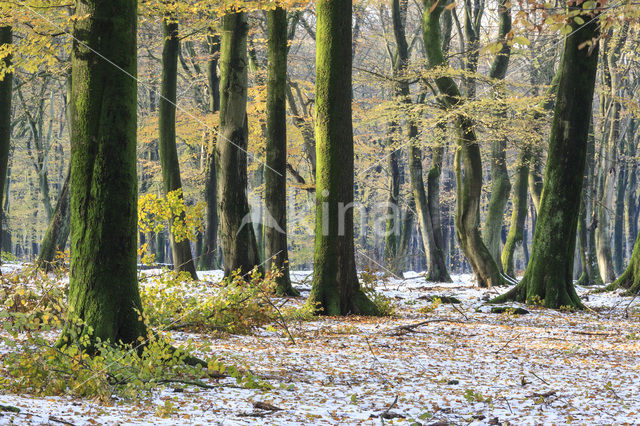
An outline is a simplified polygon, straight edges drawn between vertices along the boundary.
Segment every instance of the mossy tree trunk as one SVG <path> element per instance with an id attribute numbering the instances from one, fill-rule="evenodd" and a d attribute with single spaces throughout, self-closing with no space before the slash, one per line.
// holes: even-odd
<path id="1" fill-rule="evenodd" d="M 224 270 L 226 276 L 239 269 L 243 275 L 259 266 L 259 254 L 247 197 L 248 178 L 247 168 L 248 127 L 246 110 L 247 96 L 247 74 L 248 70 L 247 43 L 248 24 L 246 14 L 242 12 L 225 15 L 222 19 L 222 29 L 220 63 L 221 78 L 220 83 L 220 120 L 218 137 L 216 145 L 216 174 L 220 228 L 220 238 L 223 252 Z"/>
<path id="2" fill-rule="evenodd" d="M 316 4 L 317 20 L 316 45 L 316 113 L 315 122 L 317 169 L 316 180 L 316 218 L 314 260 L 314 278 L 308 302 L 324 315 L 376 314 L 379 310 L 366 296 L 360 287 L 356 271 L 353 226 L 354 152 L 351 103 L 352 83 L 351 77 L 352 57 L 352 1 L 317 0 Z"/>
<path id="3" fill-rule="evenodd" d="M 13 84 L 13 73 L 5 72 L 0 82 L 0 204 L 3 198 L 8 167 L 9 150 L 11 142 L 11 112 Z M 10 45 L 12 42 L 12 27 L 8 26 L 0 27 L 0 45 Z M 4 221 L 3 212 L 0 208 L 0 248 L 2 245 L 2 226 Z M 11 54 L 4 58 L 3 68 L 11 66 Z"/>
<path id="4" fill-rule="evenodd" d="M 198 265 L 199 269 L 204 270 L 212 269 L 218 267 L 216 260 L 218 249 L 217 243 L 219 222 L 218 215 L 218 205 L 215 158 L 215 134 L 209 134 L 209 144 L 207 149 L 207 153 L 205 169 L 205 200 L 207 204 L 205 232 L 203 242 L 202 252 L 199 259 Z M 207 62 L 207 77 L 209 88 L 209 112 L 213 114 L 219 111 L 220 105 L 219 76 L 217 71 L 220 51 L 220 38 L 210 29 L 207 38 L 207 42 L 209 50 L 209 58 Z"/>
<path id="5" fill-rule="evenodd" d="M 513 260 L 515 251 L 518 245 L 523 245 L 525 229 L 525 223 L 527 215 L 528 178 L 530 165 L 531 155 L 529 147 L 522 147 L 520 151 L 518 162 L 516 166 L 514 191 L 512 199 L 512 212 L 509 230 L 501 256 L 502 267 L 505 274 L 511 277 L 515 277 L 514 261 Z"/>
<path id="6" fill-rule="evenodd" d="M 483 230 L 483 238 L 488 250 L 502 269 L 501 255 L 502 231 L 505 210 L 511 189 L 506 163 L 506 152 L 507 138 L 498 136 L 492 143 L 491 148 L 491 192 L 488 209 Z M 497 80 L 496 85 L 497 102 L 503 103 L 504 91 L 501 85 L 506 75 L 510 57 L 511 49 L 507 41 L 507 36 L 511 30 L 511 10 L 507 0 L 500 0 L 499 9 L 498 41 L 502 43 L 502 47 L 495 57 L 490 70 L 489 77 L 493 80 Z M 506 105 L 501 105 L 497 115 L 507 121 L 506 110 Z"/>
<path id="7" fill-rule="evenodd" d="M 137 93 L 135 77 L 137 73 L 137 2 L 133 0 L 113 0 L 108 2 L 95 0 L 77 0 L 75 13 L 88 18 L 75 21 L 72 63 L 71 193 L 71 263 L 69 301 L 69 310 L 83 322 L 81 333 L 90 337 L 93 343 L 97 338 L 114 343 L 134 343 L 146 335 L 145 325 L 139 318 L 142 311 L 137 279 L 137 175 L 136 171 Z M 64 333 L 61 342 L 71 334 L 68 328 Z"/>
<path id="8" fill-rule="evenodd" d="M 427 189 L 425 190 L 422 161 L 422 151 L 417 142 L 418 130 L 415 124 L 410 119 L 407 128 L 407 137 L 410 141 L 409 156 L 409 167 L 410 183 L 427 262 L 428 280 L 436 282 L 447 282 L 451 281 L 446 265 L 446 259 L 440 214 L 439 190 L 443 147 L 441 141 L 435 141 L 432 156 L 432 166 L 427 175 Z M 402 18 L 401 1 L 394 0 L 392 4 L 392 16 L 394 33 L 397 49 L 394 70 L 394 74 L 397 81 L 395 89 L 397 99 L 406 106 L 410 106 L 411 96 L 409 84 L 404 76 L 409 60 L 409 51 L 406 37 L 405 24 Z M 438 137 L 445 132 L 444 126 L 440 125 Z"/>
<path id="9" fill-rule="evenodd" d="M 615 281 L 607 286 L 606 290 L 610 291 L 620 288 L 627 289 L 627 294 L 636 294 L 640 293 L 640 233 L 636 239 L 631 257 L 628 266 L 623 274 Z"/>
<path id="10" fill-rule="evenodd" d="M 179 162 L 177 153 L 175 120 L 176 116 L 177 68 L 179 44 L 178 24 L 173 17 L 165 16 L 162 25 L 164 41 L 162 56 L 161 93 L 159 104 L 159 152 L 165 194 L 182 189 Z M 193 259 L 189 240 L 179 236 L 174 236 L 172 231 L 169 233 L 175 270 L 188 272 L 194 280 L 198 280 Z"/>
<path id="11" fill-rule="evenodd" d="M 505 284 L 508 280 L 501 274 L 500 269 L 485 245 L 481 237 L 479 227 L 479 211 L 481 198 L 482 180 L 482 168 L 480 151 L 472 120 L 461 114 L 455 114 L 455 124 L 457 135 L 457 146 L 454 163 L 457 184 L 456 231 L 459 243 L 476 276 L 479 286 L 486 287 Z M 424 0 L 425 9 L 423 19 L 423 38 L 430 68 L 446 65 L 441 45 L 439 19 L 445 7 L 443 3 L 432 0 Z M 440 94 L 440 98 L 447 109 L 454 109 L 461 106 L 464 101 L 457 85 L 451 77 L 442 76 L 436 79 L 436 84 Z M 469 91 L 473 92 L 473 85 L 469 85 Z"/>
<path id="12" fill-rule="evenodd" d="M 589 21 L 582 25 L 572 24 L 575 31 L 565 41 L 564 53 L 560 67 L 559 83 L 549 145 L 549 152 L 545 175 L 545 186 L 540 203 L 540 208 L 533 241 L 531 258 L 523 279 L 516 287 L 492 301 L 497 302 L 512 300 L 530 303 L 541 303 L 548 308 L 571 307 L 581 309 L 582 305 L 573 285 L 573 270 L 577 227 L 583 183 L 598 55 L 597 37 L 599 32 L 597 21 Z M 584 47 L 585 42 L 595 42 L 596 46 Z"/>
<path id="13" fill-rule="evenodd" d="M 283 8 L 277 7 L 268 11 L 268 49 L 266 114 L 267 112 L 266 135 L 265 200 L 267 213 L 276 222 L 264 227 L 265 239 L 265 255 L 267 268 L 277 267 L 281 274 L 276 280 L 278 286 L 277 290 L 278 294 L 295 296 L 300 295 L 298 291 L 292 287 L 289 271 L 287 236 L 287 195 L 286 180 L 287 142 L 286 119 L 287 37 L 287 13 Z"/>

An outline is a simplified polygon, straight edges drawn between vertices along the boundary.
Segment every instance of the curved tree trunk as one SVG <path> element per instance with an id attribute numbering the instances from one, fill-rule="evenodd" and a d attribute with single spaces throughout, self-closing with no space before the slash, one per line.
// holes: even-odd
<path id="1" fill-rule="evenodd" d="M 354 152 L 351 103 L 352 31 L 352 1 L 316 0 L 317 19 L 316 48 L 316 149 L 317 157 L 316 194 L 316 216 L 313 283 L 308 303 L 324 315 L 375 314 L 379 311 L 360 288 L 356 271 L 353 229 Z"/>
<path id="2" fill-rule="evenodd" d="M 497 263 L 502 269 L 501 256 L 501 241 L 505 210 L 511 189 L 506 163 L 506 149 L 507 141 L 505 137 L 500 137 L 492 142 L 491 153 L 491 192 L 488 209 L 483 230 L 483 238 L 487 248 Z M 507 35 L 511 30 L 511 10 L 507 0 L 500 0 L 499 13 L 498 39 L 502 44 L 502 48 L 493 61 L 489 76 L 493 80 L 501 80 L 505 78 L 509 62 L 511 50 L 510 46 L 507 42 Z M 502 120 L 506 120 L 506 105 L 501 108 L 498 114 Z M 502 88 L 498 88 L 497 93 L 503 93 Z M 501 99 L 497 100 L 502 103 Z"/>
<path id="3" fill-rule="evenodd" d="M 573 22 L 574 31 L 571 37 L 566 37 L 564 52 L 560 67 L 559 83 L 549 145 L 549 152 L 545 176 L 545 187 L 540 204 L 540 208 L 532 246 L 532 255 L 523 279 L 516 287 L 492 302 L 515 300 L 530 303 L 540 303 L 549 308 L 570 307 L 581 308 L 582 304 L 573 287 L 573 270 L 577 227 L 587 153 L 589 129 L 598 59 L 598 45 L 587 47 L 581 44 L 597 40 L 598 32 L 598 23 L 593 20 L 579 26 Z M 579 10 L 581 6 L 571 6 L 570 10 Z"/>
<path id="4" fill-rule="evenodd" d="M 239 269 L 241 273 L 245 274 L 260 266 L 256 240 L 247 197 L 248 178 L 247 173 L 247 161 L 248 127 L 246 110 L 247 94 L 247 40 L 248 26 L 246 14 L 242 12 L 225 15 L 222 19 L 222 29 L 220 67 L 221 71 L 220 90 L 221 95 L 219 132 L 216 147 L 217 190 L 219 198 L 220 233 L 223 255 L 225 276 L 229 276 L 232 272 Z"/>
<path id="5" fill-rule="evenodd" d="M 135 0 L 114 0 L 107 2 L 95 0 L 77 0 L 75 13 L 88 18 L 75 21 L 72 65 L 71 192 L 71 265 L 69 299 L 70 311 L 83 322 L 81 334 L 94 342 L 98 339 L 115 343 L 135 344 L 140 337 L 146 337 L 146 327 L 139 318 L 142 311 L 137 279 L 137 173 L 136 168 L 137 92 L 135 77 L 137 73 L 137 5 Z M 73 335 L 70 329 L 65 329 L 60 344 Z M 109 64 L 103 57 L 109 58 Z"/>
<path id="6" fill-rule="evenodd" d="M 213 269 L 219 266 L 216 261 L 218 250 L 217 242 L 219 221 L 217 212 L 218 206 L 215 159 L 215 135 L 210 133 L 205 168 L 205 198 L 207 205 L 207 216 L 202 250 L 197 267 L 201 270 Z M 217 71 L 220 49 L 220 38 L 211 31 L 207 38 L 210 58 L 207 63 L 207 76 L 209 88 L 209 112 L 213 114 L 219 111 L 220 104 L 219 80 Z"/>
<path id="7" fill-rule="evenodd" d="M 504 272 L 511 277 L 515 277 L 515 272 L 513 259 L 516 247 L 523 244 L 525 229 L 525 224 L 527 213 L 528 178 L 530 165 L 531 155 L 529 147 L 523 147 L 520 151 L 518 162 L 516 166 L 515 181 L 512 203 L 512 211 L 510 227 L 501 256 L 502 267 Z"/>
<path id="8" fill-rule="evenodd" d="M 11 142 L 11 110 L 13 74 L 6 72 L 0 81 L 0 205 L 3 199 L 8 166 L 9 150 Z M 8 45 L 12 43 L 12 28 L 8 26 L 0 27 L 0 45 Z M 0 210 L 0 247 L 2 247 L 2 226 L 4 221 L 2 208 Z M 4 58 L 4 66 L 7 67 L 11 65 L 11 55 Z"/>
<path id="9" fill-rule="evenodd" d="M 455 124 L 457 135 L 457 146 L 454 163 L 457 185 L 456 232 L 460 245 L 476 276 L 479 286 L 486 287 L 505 284 L 506 280 L 481 238 L 479 227 L 479 212 L 482 184 L 482 167 L 479 147 L 474 129 L 474 123 L 467 117 L 460 114 L 455 114 Z M 441 48 L 439 18 L 444 9 L 444 4 L 433 0 L 424 0 L 425 9 L 423 19 L 423 38 L 430 68 L 447 65 Z M 463 101 L 460 90 L 454 80 L 449 77 L 438 77 L 435 82 L 441 95 L 441 100 L 448 109 L 453 109 L 462 105 Z"/>
<path id="10" fill-rule="evenodd" d="M 175 118 L 176 114 L 177 66 L 179 43 L 177 22 L 173 22 L 171 17 L 165 17 L 162 24 L 164 41 L 162 56 L 161 96 L 159 103 L 159 153 L 165 194 L 182 188 L 176 142 Z M 189 239 L 179 239 L 170 232 L 169 236 L 171 241 L 174 269 L 188 272 L 194 280 L 198 279 L 191 251 Z"/>
<path id="11" fill-rule="evenodd" d="M 284 9 L 277 7 L 268 12 L 268 54 L 267 77 L 267 94 L 266 111 L 267 115 L 266 132 L 265 200 L 267 217 L 276 223 L 265 223 L 265 255 L 268 270 L 275 266 L 279 270 L 281 275 L 276 278 L 278 289 L 278 294 L 296 296 L 300 293 L 293 288 L 290 280 L 287 239 L 287 207 L 286 170 L 287 152 L 286 110 L 287 38 L 287 14 Z"/>
<path id="12" fill-rule="evenodd" d="M 407 136 L 411 144 L 409 155 L 410 182 L 427 263 L 428 279 L 434 282 L 447 282 L 451 281 L 446 265 L 446 256 L 442 234 L 440 215 L 439 186 L 443 149 L 439 142 L 434 148 L 432 158 L 432 166 L 427 176 L 427 184 L 428 194 L 425 190 L 422 163 L 422 151 L 415 140 L 418 134 L 418 130 L 414 123 L 409 120 Z M 393 0 L 392 7 L 393 28 L 397 46 L 397 56 L 394 70 L 394 74 L 398 80 L 395 89 L 398 100 L 408 106 L 411 102 L 409 85 L 402 75 L 406 70 L 409 58 L 408 45 L 406 40 L 405 27 L 401 15 L 401 6 L 399 0 Z M 442 126 L 438 127 L 444 132 Z"/>

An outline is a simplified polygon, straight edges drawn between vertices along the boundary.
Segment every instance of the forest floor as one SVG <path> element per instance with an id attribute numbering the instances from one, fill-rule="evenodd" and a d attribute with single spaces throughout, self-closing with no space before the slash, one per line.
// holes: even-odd
<path id="1" fill-rule="evenodd" d="M 206 334 L 172 333 L 174 341 L 208 342 L 205 357 L 216 357 L 238 365 L 251 366 L 252 371 L 275 386 L 270 390 L 233 387 L 234 379 L 223 379 L 217 383 L 230 385 L 211 389 L 186 386 L 169 386 L 155 390 L 152 397 L 134 401 L 114 400 L 111 405 L 67 397 L 36 397 L 0 394 L 0 405 L 19 407 L 21 413 L 0 412 L 0 424 L 423 424 L 636 424 L 640 419 L 640 301 L 614 293 L 593 294 L 590 288 L 577 289 L 589 309 L 579 313 L 511 305 L 528 309 L 528 314 L 492 313 L 485 300 L 503 290 L 475 288 L 471 276 L 454 276 L 451 284 L 428 283 L 420 274 L 407 273 L 404 280 L 394 279 L 378 282 L 378 290 L 395 302 L 396 313 L 394 317 L 372 318 L 357 317 L 323 318 L 289 324 L 295 344 L 280 330 L 268 326 L 251 335 L 234 335 L 216 339 Z M 309 290 L 308 272 L 297 272 L 294 277 L 303 296 L 291 303 L 302 303 Z M 454 296 L 461 304 L 434 303 L 429 296 Z"/>

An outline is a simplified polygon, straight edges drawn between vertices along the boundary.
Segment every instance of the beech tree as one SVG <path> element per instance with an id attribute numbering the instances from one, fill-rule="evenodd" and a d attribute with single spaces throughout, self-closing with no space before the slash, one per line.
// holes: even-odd
<path id="1" fill-rule="evenodd" d="M 222 30 L 220 60 L 220 118 L 219 131 L 216 146 L 216 157 L 217 189 L 219 204 L 220 237 L 222 246 L 225 275 L 229 275 L 232 271 L 240 269 L 241 273 L 247 273 L 260 264 L 256 240 L 247 199 L 247 161 L 248 129 L 246 108 L 247 96 L 247 37 L 248 27 L 246 13 L 238 12 L 225 15 L 222 19 Z"/>
<path id="2" fill-rule="evenodd" d="M 165 194 L 182 189 L 176 142 L 176 129 L 175 125 L 176 113 L 177 68 L 179 44 L 178 23 L 170 16 L 165 16 L 162 23 L 162 28 L 164 39 L 162 55 L 161 96 L 159 102 L 159 156 L 162 169 L 162 175 Z M 188 272 L 194 280 L 198 279 L 191 251 L 189 239 L 182 239 L 178 241 L 171 231 L 170 238 L 172 250 L 174 267 L 176 270 Z"/>
<path id="3" fill-rule="evenodd" d="M 81 334 L 89 337 L 93 343 L 97 338 L 114 343 L 133 343 L 146 334 L 145 325 L 139 317 L 142 311 L 137 279 L 137 178 L 136 169 L 137 89 L 136 85 L 137 65 L 136 39 L 137 31 L 137 2 L 133 0 L 115 0 L 107 2 L 98 0 L 77 0 L 76 13 L 87 18 L 74 20 L 72 53 L 71 148 L 71 252 L 69 300 L 69 309 L 82 323 Z M 62 336 L 69 337 L 71 329 L 67 328 Z"/>
<path id="4" fill-rule="evenodd" d="M 356 270 L 353 228 L 353 212 L 352 208 L 354 179 L 354 151 L 351 102 L 352 92 L 351 70 L 352 66 L 352 1 L 317 0 L 316 5 L 317 24 L 316 39 L 316 115 L 315 125 L 317 166 L 316 178 L 316 217 L 313 282 L 308 302 L 324 315 L 377 314 L 377 307 L 366 296 L 360 287 Z"/>
<path id="5" fill-rule="evenodd" d="M 581 309 L 582 305 L 573 285 L 573 272 L 577 226 L 581 200 L 593 98 L 598 59 L 598 43 L 599 25 L 597 20 L 583 19 L 581 25 L 572 20 L 572 32 L 566 37 L 564 51 L 560 66 L 557 94 L 549 145 L 549 151 L 542 196 L 532 246 L 532 255 L 523 279 L 518 285 L 503 295 L 496 298 L 492 302 L 511 300 L 530 303 L 541 303 L 548 308 L 571 307 Z M 581 10 L 581 6 L 570 6 L 569 10 Z"/>
<path id="6" fill-rule="evenodd" d="M 502 228 L 504 220 L 504 213 L 511 189 L 507 167 L 507 160 L 506 156 L 507 144 L 506 137 L 497 137 L 491 144 L 491 192 L 487 214 L 483 230 L 483 236 L 485 244 L 498 266 L 502 267 L 501 258 Z M 504 90 L 502 86 L 509 63 L 511 51 L 507 38 L 512 26 L 511 17 L 511 7 L 506 0 L 500 0 L 498 13 L 499 17 L 498 29 L 498 41 L 503 45 L 495 57 L 490 70 L 489 77 L 493 80 L 497 80 L 495 87 L 497 101 L 503 104 Z M 505 105 L 500 105 L 498 115 L 506 120 Z"/>
<path id="7" fill-rule="evenodd" d="M 456 232 L 459 243 L 476 276 L 479 286 L 486 287 L 505 284 L 507 282 L 496 262 L 482 240 L 479 227 L 479 213 L 482 184 L 482 168 L 480 151 L 473 122 L 470 118 L 460 113 L 455 113 L 455 119 L 457 145 L 454 163 L 457 187 L 456 192 Z M 441 35 L 439 19 L 445 8 L 444 2 L 424 0 L 423 37 L 429 66 L 433 68 L 447 65 L 441 46 Z M 455 81 L 450 76 L 439 76 L 435 80 L 441 99 L 447 109 L 459 107 L 464 103 L 464 99 Z"/>
<path id="8" fill-rule="evenodd" d="M 9 151 L 11 140 L 11 112 L 13 85 L 13 73 L 5 71 L 0 76 L 0 202 L 2 201 L 5 187 L 5 181 L 7 174 Z M 12 28 L 9 26 L 0 26 L 0 45 L 10 45 L 12 42 Z M 11 55 L 4 58 L 4 65 L 1 69 L 6 70 L 11 64 Z M 0 209 L 0 248 L 2 241 L 2 227 L 4 219 L 2 211 Z"/>
<path id="9" fill-rule="evenodd" d="M 217 240 L 218 233 L 217 190 L 215 158 L 215 135 L 208 134 L 208 141 L 206 162 L 205 169 L 205 200 L 207 204 L 206 220 L 202 251 L 198 264 L 199 269 L 204 270 L 213 268 L 217 266 L 217 255 L 218 251 Z M 219 60 L 220 46 L 220 37 L 210 29 L 207 39 L 208 52 L 210 56 L 207 62 L 207 80 L 209 88 L 209 112 L 214 113 L 219 112 L 220 104 L 219 79 L 217 69 Z"/>
<path id="10" fill-rule="evenodd" d="M 286 112 L 287 34 L 287 14 L 284 8 L 278 7 L 268 11 L 268 53 L 267 76 L 267 117 L 266 134 L 265 201 L 267 211 L 276 223 L 264 227 L 265 239 L 265 255 L 267 268 L 270 269 L 274 266 L 280 270 L 281 275 L 276 279 L 278 286 L 277 290 L 279 294 L 296 296 L 300 293 L 292 287 L 289 272 L 288 249 L 287 245 L 286 188 L 287 135 L 286 130 Z"/>

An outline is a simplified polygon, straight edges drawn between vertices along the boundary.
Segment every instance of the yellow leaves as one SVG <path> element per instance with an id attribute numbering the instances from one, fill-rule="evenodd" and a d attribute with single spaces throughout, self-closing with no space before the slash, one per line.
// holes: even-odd
<path id="1" fill-rule="evenodd" d="M 144 233 L 151 232 L 157 233 L 166 229 L 167 224 L 170 224 L 171 231 L 177 243 L 184 240 L 195 240 L 198 232 L 203 232 L 203 220 L 206 203 L 202 202 L 191 205 L 186 204 L 182 195 L 182 190 L 179 189 L 168 193 L 166 197 L 161 197 L 152 193 L 140 196 L 138 204 L 138 224 L 140 231 Z"/>

